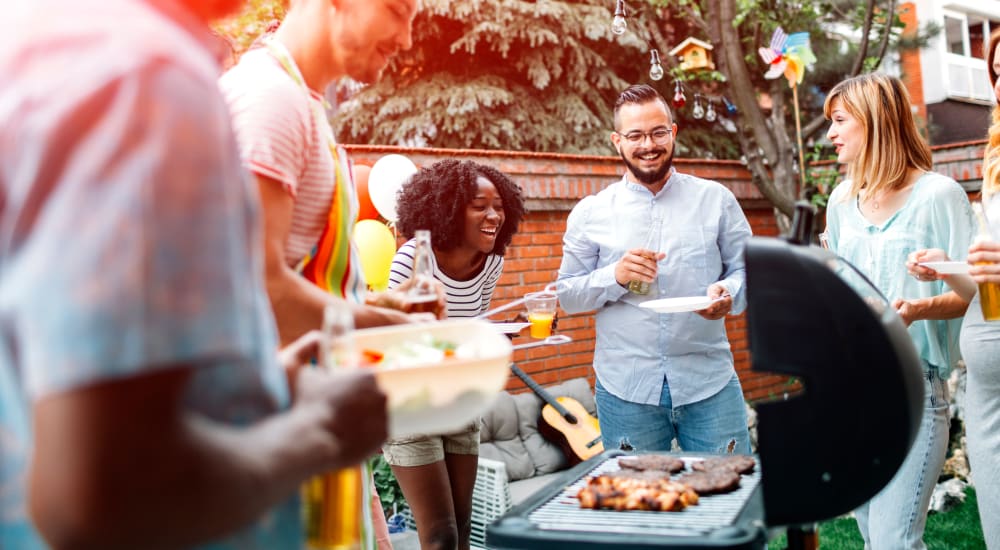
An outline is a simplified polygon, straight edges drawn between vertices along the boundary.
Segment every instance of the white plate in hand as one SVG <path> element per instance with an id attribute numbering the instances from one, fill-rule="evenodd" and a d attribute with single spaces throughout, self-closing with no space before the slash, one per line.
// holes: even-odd
<path id="1" fill-rule="evenodd" d="M 962 261 L 931 261 L 929 262 L 922 262 L 917 265 L 929 268 L 941 274 L 967 274 L 969 271 L 969 263 Z"/>
<path id="2" fill-rule="evenodd" d="M 492 325 L 495 329 L 504 334 L 516 334 L 531 324 L 530 322 L 508 322 L 504 323 L 492 323 Z"/>
<path id="3" fill-rule="evenodd" d="M 640 307 L 651 309 L 657 312 L 662 313 L 690 312 L 704 309 L 717 300 L 706 296 L 693 296 L 687 297 L 668 298 L 646 301 L 639 304 Z"/>

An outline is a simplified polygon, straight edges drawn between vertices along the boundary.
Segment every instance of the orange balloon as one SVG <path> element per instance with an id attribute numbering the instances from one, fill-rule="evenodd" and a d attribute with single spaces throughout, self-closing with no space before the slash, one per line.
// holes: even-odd
<path id="1" fill-rule="evenodd" d="M 379 214 L 371 200 L 368 188 L 368 183 L 371 167 L 366 165 L 356 164 L 353 167 L 353 175 L 359 201 L 359 209 L 358 220 L 379 220 Z"/>

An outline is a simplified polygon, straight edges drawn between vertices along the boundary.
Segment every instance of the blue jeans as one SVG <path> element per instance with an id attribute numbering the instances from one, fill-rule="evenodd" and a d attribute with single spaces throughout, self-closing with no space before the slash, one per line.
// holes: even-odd
<path id="1" fill-rule="evenodd" d="M 607 392 L 598 379 L 595 389 L 595 396 L 604 449 L 621 449 L 625 445 L 637 451 L 670 451 L 675 437 L 683 451 L 723 454 L 727 453 L 750 454 L 750 447 L 746 413 L 742 390 L 738 379 L 735 374 L 723 389 L 716 394 L 699 402 L 673 408 L 668 386 L 664 379 L 659 405 L 640 404 L 621 399 Z"/>
<path id="2" fill-rule="evenodd" d="M 856 510 L 855 515 L 867 550 L 909 549 L 922 550 L 927 548 L 922 540 L 930 498 L 945 461 L 949 434 L 949 416 L 946 383 L 939 378 L 935 366 L 924 373 L 925 407 L 917 436 L 904 462 L 888 485 L 867 503 Z"/>

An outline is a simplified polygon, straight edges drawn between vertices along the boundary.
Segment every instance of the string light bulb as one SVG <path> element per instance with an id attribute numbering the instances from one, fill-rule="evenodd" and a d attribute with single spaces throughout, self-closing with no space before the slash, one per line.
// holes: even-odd
<path id="1" fill-rule="evenodd" d="M 651 53 L 649 76 L 652 80 L 657 81 L 661 80 L 664 75 L 664 71 L 660 62 L 658 51 L 652 48 Z"/>
<path id="2" fill-rule="evenodd" d="M 700 94 L 696 93 L 694 97 L 694 103 L 692 111 L 692 117 L 697 120 L 701 120 L 705 115 L 705 111 L 701 103 Z"/>
<path id="3" fill-rule="evenodd" d="M 698 120 L 705 118 L 705 108 L 701 106 L 701 94 L 694 94 L 694 107 L 691 108 L 691 118 Z"/>
<path id="4" fill-rule="evenodd" d="M 714 122 L 717 118 L 717 114 L 714 108 L 714 100 L 710 99 L 708 101 L 708 105 L 707 109 L 705 113 L 705 120 L 708 122 Z"/>
<path id="5" fill-rule="evenodd" d="M 684 107 L 686 103 L 686 98 L 683 87 L 679 79 L 675 81 L 675 92 L 673 98 L 673 105 L 676 109 L 680 109 Z"/>
<path id="6" fill-rule="evenodd" d="M 624 0 L 617 0 L 615 13 L 611 28 L 612 32 L 617 35 L 621 35 L 625 33 L 627 26 L 626 19 L 626 14 Z"/>
<path id="7" fill-rule="evenodd" d="M 731 116 L 737 114 L 737 108 L 727 97 L 723 96 L 722 99 L 728 114 Z"/>

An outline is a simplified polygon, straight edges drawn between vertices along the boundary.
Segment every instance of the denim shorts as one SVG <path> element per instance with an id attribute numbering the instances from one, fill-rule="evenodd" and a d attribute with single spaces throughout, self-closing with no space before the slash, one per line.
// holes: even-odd
<path id="1" fill-rule="evenodd" d="M 411 467 L 427 465 L 444 460 L 446 454 L 478 455 L 480 443 L 480 426 L 478 421 L 459 431 L 442 435 L 419 435 L 389 440 L 383 446 L 383 456 L 387 463 L 393 466 Z"/>

